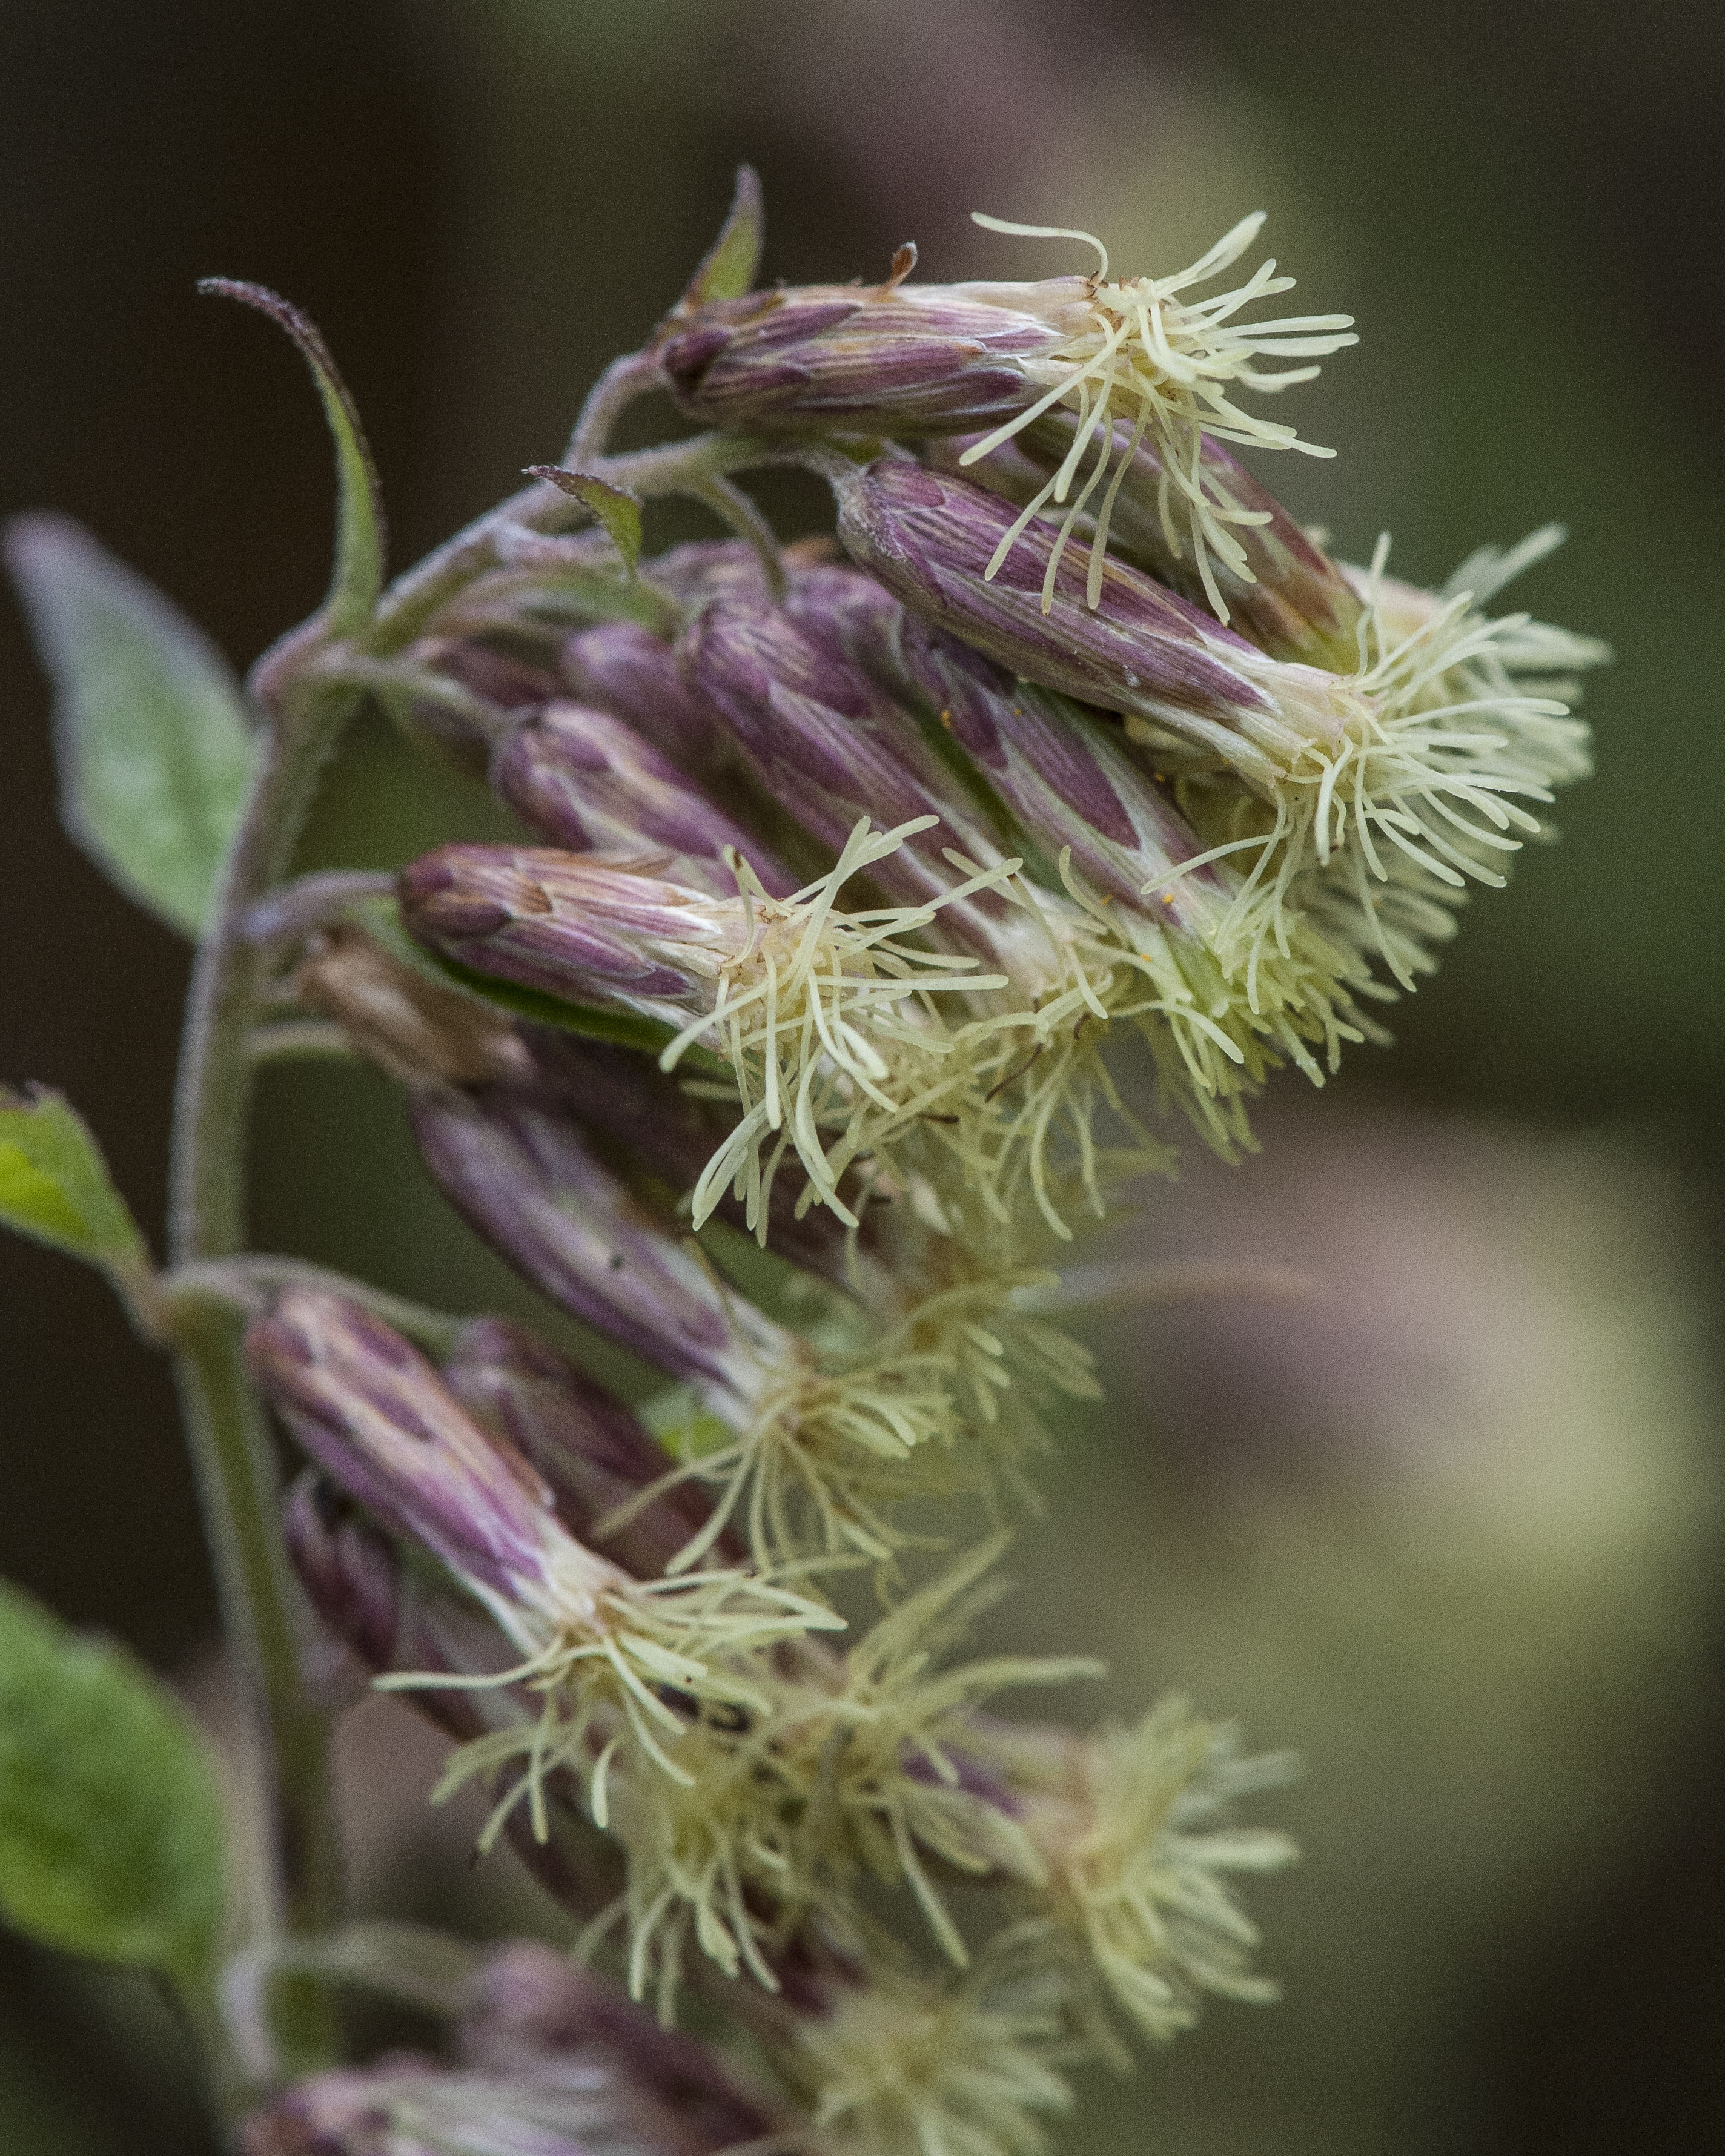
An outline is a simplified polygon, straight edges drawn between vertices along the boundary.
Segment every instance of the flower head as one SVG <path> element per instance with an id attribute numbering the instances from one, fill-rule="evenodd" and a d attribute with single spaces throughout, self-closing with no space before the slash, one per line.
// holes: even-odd
<path id="1" fill-rule="evenodd" d="M 1235 290 L 1203 300 L 1191 295 L 1236 262 L 1255 241 L 1266 214 L 1259 211 L 1244 218 L 1189 268 L 1168 277 L 1109 280 L 1107 250 L 1091 234 L 1072 229 L 1016 224 L 978 214 L 974 220 L 991 230 L 1021 236 L 1072 239 L 1096 248 L 1101 266 L 1088 280 L 1087 315 L 1057 352 L 1029 360 L 1026 374 L 1050 386 L 1025 412 L 997 428 L 965 451 L 960 464 L 976 462 L 1056 403 L 1076 407 L 1079 417 L 1070 449 L 1052 477 L 1021 514 L 1025 522 L 1049 501 L 1064 505 L 1076 482 L 1081 482 L 1053 550 L 1054 565 L 1078 517 L 1112 466 L 1115 476 L 1096 514 L 1096 541 L 1085 596 L 1095 609 L 1114 497 L 1142 442 L 1151 441 L 1161 468 L 1164 524 L 1174 557 L 1182 553 L 1174 520 L 1185 526 L 1204 586 L 1224 622 L 1228 611 L 1209 564 L 1212 553 L 1244 583 L 1255 575 L 1235 526 L 1266 522 L 1265 512 L 1236 500 L 1204 460 L 1204 436 L 1259 448 L 1295 449 L 1323 458 L 1335 453 L 1300 440 L 1293 427 L 1245 412 L 1234 400 L 1235 391 L 1280 392 L 1317 375 L 1315 364 L 1267 374 L 1255 363 L 1265 357 L 1317 360 L 1356 341 L 1350 316 L 1304 316 L 1250 324 L 1236 318 L 1256 300 L 1292 289 L 1294 279 L 1276 276 L 1272 259 Z M 1005 537 L 985 574 L 993 575 L 1017 531 Z M 1116 438 L 1117 418 L 1132 429 L 1124 448 Z M 1092 440 L 1099 445 L 1082 477 Z"/>
<path id="2" fill-rule="evenodd" d="M 1106 1727 L 1091 1739 L 1016 1732 L 999 1722 L 972 1739 L 985 1759 L 993 1753 L 1023 1803 L 1023 1827 L 1047 1866 L 1034 1899 L 1040 1912 L 1029 1936 L 1054 1959 L 1076 1955 L 1087 1963 L 1117 2005 L 1145 2035 L 1161 2041 L 1193 2022 L 1204 1992 L 1255 2003 L 1275 1998 L 1276 1987 L 1249 1967 L 1260 1938 L 1231 1885 L 1234 1873 L 1276 1869 L 1293 1861 L 1296 1851 L 1286 1835 L 1231 1824 L 1238 1798 L 1289 1779 L 1293 1768 L 1285 1754 L 1242 1760 L 1233 1729 L 1195 1719 L 1186 1700 L 1169 1696 L 1132 1728 Z M 1081 1983 L 1078 1998 L 1092 2037 L 1106 2045 L 1093 2015 L 1084 2013 Z"/>

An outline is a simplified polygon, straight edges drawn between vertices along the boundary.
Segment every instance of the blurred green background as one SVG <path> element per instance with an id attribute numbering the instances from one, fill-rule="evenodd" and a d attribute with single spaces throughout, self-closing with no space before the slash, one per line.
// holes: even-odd
<path id="1" fill-rule="evenodd" d="M 1307 1758 L 1306 1782 L 1271 1811 L 1299 1829 L 1309 1862 L 1256 1897 L 1289 2001 L 1268 2015 L 1227 2007 L 1066 2131 L 1086 2151 L 1712 2151 L 1725 2146 L 1725 1916 L 1716 1146 L 1725 1054 L 1720 815 L 1725 803 L 1725 528 L 1721 516 L 1725 13 L 1533 0 L 1520 9 L 1014 0 L 13 0 L 0 13 L 0 290 L 5 294 L 0 507 L 64 509 L 170 592 L 242 665 L 320 593 L 330 530 L 330 457 L 296 358 L 255 320 L 193 295 L 209 272 L 272 283 L 320 321 L 367 415 L 404 563 L 559 449 L 586 382 L 652 325 L 711 235 L 742 157 L 764 177 L 772 277 L 873 277 L 912 235 L 931 278 L 1040 274 L 1065 264 L 969 227 L 970 208 L 1098 230 L 1122 270 L 1171 270 L 1253 207 L 1311 307 L 1353 310 L 1363 336 L 1289 411 L 1337 459 L 1260 459 L 1261 475 L 1354 560 L 1389 528 L 1401 575 L 1434 583 L 1475 545 L 1561 518 L 1574 536 L 1512 602 L 1611 641 L 1620 656 L 1591 694 L 1601 773 L 1563 807 L 1563 840 L 1476 906 L 1441 973 L 1322 1098 L 1277 1088 L 1262 1159 L 1230 1174 L 1199 1163 L 1119 1235 L 1130 1254 L 1271 1256 L 1322 1272 L 1332 1295 L 1316 1313 L 1217 1306 L 1094 1323 L 1114 1396 L 1070 1433 L 1054 1517 L 1029 1532 L 1004 1635 L 1111 1654 L 1114 1712 L 1173 1683 Z M 5 1477 L 0 1569 L 184 1671 L 208 1639 L 211 1599 L 166 1381 L 91 1280 L 38 1250 L 0 1247 Z M 13 614 L 0 620 L 9 770 L 0 818 L 1 1073 L 62 1085 L 95 1122 L 141 1217 L 157 1218 L 185 952 L 112 893 L 54 827 L 44 689 Z M 416 1179 L 389 1089 L 362 1073 L 272 1075 L 260 1126 L 257 1237 L 450 1304 L 527 1303 Z M 0 1943 L 0 2148 L 118 2156 L 200 2146 L 148 1997 Z M 483 798 L 412 765 L 382 730 L 362 730 L 313 843 L 316 859 L 387 862 L 486 817 Z M 352 1795 L 374 1899 L 424 1907 L 424 1844 L 393 1828 L 356 1753 Z M 816 490 L 762 489 L 788 531 L 820 521 Z"/>

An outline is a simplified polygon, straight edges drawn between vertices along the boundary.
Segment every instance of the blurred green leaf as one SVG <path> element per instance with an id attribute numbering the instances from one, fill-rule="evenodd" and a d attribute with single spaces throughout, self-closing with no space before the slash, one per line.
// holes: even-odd
<path id="1" fill-rule="evenodd" d="M 384 581 L 387 534 L 380 485 L 357 408 L 321 332 L 307 316 L 272 290 L 243 280 L 210 277 L 199 280 L 199 292 L 234 300 L 265 315 L 290 337 L 311 368 L 325 411 L 336 451 L 338 504 L 336 562 L 321 619 L 335 635 L 347 635 L 365 626 L 374 611 Z"/>
<path id="2" fill-rule="evenodd" d="M 254 756 L 240 693 L 228 665 L 205 636 L 163 596 L 109 554 L 77 523 L 54 515 L 18 517 L 8 528 L 6 555 L 56 691 L 55 734 L 64 819 L 69 830 L 121 888 L 174 927 L 196 937 L 207 916 L 217 872 L 246 794 Z"/>
<path id="3" fill-rule="evenodd" d="M 68 1953 L 195 1978 L 209 1965 L 225 1900 L 223 1829 L 220 1799 L 211 1764 L 196 1732 L 171 1694 L 120 1645 L 75 1635 L 20 1590 L 0 1584 L 0 1916 L 33 1939 Z"/>
<path id="4" fill-rule="evenodd" d="M 0 1086 L 0 1222 L 61 1250 L 102 1265 L 123 1268 L 147 1261 L 142 1237 L 124 1201 L 115 1188 L 100 1150 L 83 1120 L 61 1096 L 46 1088 L 31 1088 L 21 1093 Z"/>
<path id="5" fill-rule="evenodd" d="M 732 203 L 719 235 L 691 280 L 678 307 L 680 313 L 713 301 L 739 296 L 750 290 L 758 270 L 764 244 L 764 210 L 759 179 L 753 168 L 745 163 L 738 167 Z"/>

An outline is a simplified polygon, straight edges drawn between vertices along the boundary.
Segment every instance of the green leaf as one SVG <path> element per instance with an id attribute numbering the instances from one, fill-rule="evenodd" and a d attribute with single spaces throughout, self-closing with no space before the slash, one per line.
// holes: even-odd
<path id="1" fill-rule="evenodd" d="M 680 315 L 710 302 L 739 296 L 750 290 L 758 270 L 764 243 L 764 211 L 759 179 L 753 169 L 746 164 L 738 167 L 732 205 L 717 239 L 694 274 L 675 311 Z"/>
<path id="2" fill-rule="evenodd" d="M 244 805 L 254 755 L 240 693 L 228 665 L 203 634 L 163 596 L 105 551 L 74 521 L 51 515 L 15 518 L 6 531 L 6 555 L 56 692 L 54 722 L 63 818 L 69 832 L 124 891 L 176 928 L 196 937 L 205 921 L 220 862 Z"/>
<path id="3" fill-rule="evenodd" d="M 547 480 L 583 505 L 606 529 L 632 578 L 636 573 L 641 552 L 643 535 L 641 505 L 634 495 L 593 475 L 572 471 L 556 465 L 526 467 L 527 475 Z"/>
<path id="4" fill-rule="evenodd" d="M 321 332 L 307 316 L 270 289 L 242 280 L 211 277 L 199 280 L 199 292 L 233 299 L 267 316 L 290 336 L 311 370 L 336 446 L 339 505 L 336 556 L 331 583 L 321 612 L 324 624 L 333 634 L 347 636 L 366 625 L 375 609 L 384 582 L 387 535 L 381 488 L 357 408 Z"/>
<path id="5" fill-rule="evenodd" d="M 214 1773 L 200 1738 L 172 1696 L 120 1645 L 74 1635 L 22 1591 L 0 1584 L 0 1916 L 23 1933 L 60 1950 L 107 1961 L 162 1969 L 190 1979 L 210 1964 L 222 1919 L 224 1896 L 223 1823 Z"/>
<path id="6" fill-rule="evenodd" d="M 0 1086 L 0 1222 L 60 1250 L 112 1268 L 126 1270 L 148 1263 L 143 1238 L 114 1184 L 100 1151 L 84 1121 L 60 1095 L 45 1088 L 31 1088 L 21 1093 Z"/>

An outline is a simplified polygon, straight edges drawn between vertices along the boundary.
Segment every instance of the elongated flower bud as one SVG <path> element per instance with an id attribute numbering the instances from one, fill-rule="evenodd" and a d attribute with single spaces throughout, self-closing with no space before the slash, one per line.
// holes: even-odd
<path id="1" fill-rule="evenodd" d="M 723 963 L 731 918 L 721 903 L 627 862 L 587 859 L 553 850 L 454 844 L 423 857 L 402 872 L 398 883 L 403 921 L 415 937 L 473 969 L 573 1002 L 625 1009 L 667 1025 L 680 1025 L 702 1004 L 704 988 Z"/>
<path id="2" fill-rule="evenodd" d="M 532 1059 L 536 1085 L 614 1156 L 623 1157 L 625 1175 L 661 1186 L 681 1200 L 697 1185 L 714 1153 L 728 1142 L 738 1121 L 734 1106 L 690 1091 L 638 1051 L 524 1024 L 518 1031 Z M 891 1302 L 891 1281 L 868 1254 L 879 1208 L 860 1213 L 859 1233 L 848 1238 L 841 1220 L 824 1207 L 800 1208 L 791 1180 L 776 1178 L 766 1196 L 768 1236 L 771 1247 L 798 1265 L 887 1308 Z M 713 1216 L 744 1229 L 748 1224 L 745 1206 L 727 1193 L 718 1203 Z M 843 1185 L 848 1204 L 862 1207 L 864 1194 L 854 1172 Z"/>
<path id="3" fill-rule="evenodd" d="M 927 824 L 904 846 L 875 865 L 872 878 L 899 901 L 916 906 L 944 896 L 954 878 L 944 851 L 953 849 L 977 865 L 996 865 L 1005 855 L 998 834 L 925 745 L 915 725 L 865 675 L 814 642 L 798 619 L 773 602 L 736 598 L 715 601 L 696 617 L 680 651 L 686 675 L 718 713 L 765 786 L 814 838 L 836 854 L 862 815 L 887 824 Z M 957 916 L 979 911 L 999 920 L 1009 909 L 999 896 L 986 891 L 945 915 L 942 929 L 955 930 Z"/>
<path id="4" fill-rule="evenodd" d="M 681 408 L 706 424 L 746 430 L 777 429 L 914 435 L 963 433 L 1021 414 L 1038 394 L 1028 368 L 1037 361 L 1055 365 L 1065 345 L 1084 335 L 1092 314 L 1088 280 L 1071 276 L 1039 285 L 786 287 L 715 303 L 670 324 L 655 348 L 661 372 Z"/>
<path id="5" fill-rule="evenodd" d="M 1318 359 L 1353 342 L 1349 317 L 1328 315 L 1245 324 L 1240 311 L 1257 299 L 1291 289 L 1267 262 L 1240 289 L 1204 301 L 1187 295 L 1230 265 L 1253 244 L 1264 221 L 1261 212 L 1244 220 L 1189 270 L 1170 277 L 1109 281 L 1106 253 L 1090 234 L 977 218 L 991 229 L 1031 236 L 1070 238 L 1097 249 L 1098 273 L 1027 284 L 919 286 L 894 277 L 880 288 L 813 287 L 747 295 L 673 316 L 656 347 L 664 376 L 685 410 L 720 426 L 912 436 L 992 429 L 963 453 L 974 462 L 1057 404 L 1076 410 L 1077 438 L 1048 491 L 1060 504 L 1077 483 L 1066 531 L 1114 465 L 1117 484 L 1140 443 L 1151 439 L 1200 564 L 1212 551 L 1251 578 L 1233 527 L 1255 514 L 1204 484 L 1204 434 L 1224 439 L 1325 456 L 1285 424 L 1264 421 L 1233 402 L 1233 389 L 1281 389 L 1313 377 L 1316 366 L 1266 376 L 1255 364 L 1261 356 Z M 1082 472 L 1093 424 L 1101 446 Z M 1117 446 L 1113 420 L 1132 430 Z"/>
<path id="6" fill-rule="evenodd" d="M 476 1232 L 544 1293 L 575 1315 L 675 1378 L 694 1384 L 713 1410 L 735 1420 L 750 1413 L 752 1358 L 778 1355 L 780 1337 L 742 1297 L 727 1296 L 697 1257 L 636 1203 L 562 1116 L 530 1098 L 501 1088 L 475 1095 L 442 1089 L 421 1092 L 411 1104 L 413 1127 L 423 1158 L 438 1185 Z"/>
<path id="7" fill-rule="evenodd" d="M 548 2061 L 583 2059 L 608 2067 L 671 2112 L 678 2130 L 695 2136 L 701 2150 L 737 2146 L 769 2134 L 775 2120 L 760 2102 L 743 2092 L 705 2046 L 685 2033 L 665 2026 L 561 1953 L 536 1942 L 511 1942 L 489 1956 L 470 1983 L 459 2030 L 461 2057 L 467 2066 L 506 2075 L 529 2072 Z"/>
<path id="8" fill-rule="evenodd" d="M 851 1226 L 857 1218 L 839 1188 L 853 1161 L 883 1151 L 922 1118 L 956 1112 L 976 1075 L 937 1015 L 936 996 L 997 989 L 1002 978 L 973 974 L 973 959 L 936 955 L 906 942 L 948 904 L 1006 879 L 1015 862 L 973 875 L 927 906 L 845 914 L 836 902 L 846 883 L 897 850 L 916 827 L 874 834 L 860 820 L 829 875 L 783 902 L 758 890 L 718 901 L 623 866 L 547 850 L 449 846 L 408 867 L 398 880 L 403 916 L 413 934 L 478 970 L 578 1003 L 624 1009 L 680 1029 L 660 1058 L 667 1069 L 698 1039 L 728 1064 L 743 1113 L 729 1142 L 716 1154 L 693 1197 L 696 1225 L 706 1219 L 728 1185 L 747 1194 L 750 1221 L 757 1224 L 783 1145 L 761 1167 L 761 1153 L 773 1134 L 784 1132 L 818 1199 Z"/>
<path id="9" fill-rule="evenodd" d="M 513 1450 L 481 1430 L 445 1389 L 426 1359 L 388 1327 L 357 1306 L 320 1291 L 294 1290 L 247 1328 L 248 1368 L 307 1453 L 392 1530 L 425 1547 L 458 1574 L 505 1598 L 542 1568 L 551 1498 L 542 1478 Z"/>
<path id="10" fill-rule="evenodd" d="M 1244 632 L 1270 656 L 1348 672 L 1358 664 L 1357 629 L 1363 607 L 1347 577 L 1273 495 L 1217 441 L 1206 434 L 1201 445 L 1200 476 L 1207 498 L 1233 512 L 1228 530 L 1238 542 L 1239 556 L 1194 549 L 1173 499 L 1167 470 L 1154 444 L 1145 440 L 1128 456 L 1132 429 L 1117 425 L 1115 453 L 1126 460 L 1117 485 L 1105 504 L 1109 521 L 1089 516 L 1082 536 L 1095 552 L 1106 548 Z M 1071 450 L 1077 424 L 1065 414 L 1050 412 L 969 467 L 972 477 L 1024 507 L 1045 506 L 1050 484 Z M 928 460 L 941 470 L 955 470 L 968 442 L 932 444 Z"/>
<path id="11" fill-rule="evenodd" d="M 506 802 L 537 837 L 573 851 L 663 852 L 670 855 L 675 880 L 720 897 L 735 895 L 737 880 L 726 859 L 732 851 L 747 860 L 762 888 L 777 898 L 787 898 L 798 886 L 767 847 L 732 819 L 669 759 L 622 721 L 586 706 L 561 701 L 547 705 L 506 737 L 492 762 L 491 781 Z"/>
<path id="12" fill-rule="evenodd" d="M 674 1475 L 676 1463 L 624 1403 L 521 1327 L 507 1320 L 487 1317 L 465 1326 L 444 1365 L 444 1381 L 474 1414 L 502 1433 L 547 1479 L 561 1520 L 578 1539 L 589 1539 L 595 1524 L 655 1482 Z M 606 1553 L 639 1577 L 657 1577 L 706 1523 L 712 1509 L 692 1485 L 682 1481 L 634 1514 L 603 1543 Z M 721 1563 L 745 1564 L 748 1553 L 736 1537 L 721 1535 L 714 1548 Z"/>
<path id="13" fill-rule="evenodd" d="M 399 1546 L 359 1513 L 336 1483 L 314 1467 L 296 1479 L 283 1506 L 282 1530 L 288 1556 L 318 1620 L 370 1678 L 407 1671 L 488 1679 L 506 1672 L 519 1656 L 499 1626 L 454 1587 L 407 1573 Z M 502 1688 L 439 1686 L 415 1694 L 415 1708 L 456 1743 L 470 1743 L 501 1722 L 530 1720 L 533 1705 L 526 1697 L 511 1698 Z"/>
<path id="14" fill-rule="evenodd" d="M 321 931 L 313 939 L 294 972 L 294 988 L 300 1004 L 336 1021 L 359 1050 L 391 1075 L 412 1084 L 438 1077 L 453 1083 L 526 1082 L 532 1076 L 532 1060 L 507 1017 L 473 998 L 424 977 L 357 930 L 343 927 Z"/>
<path id="15" fill-rule="evenodd" d="M 510 1725 L 464 1747 L 445 1785 L 495 1771 L 525 1753 L 528 1763 L 521 1784 L 503 1799 L 488 1833 L 498 1832 L 517 1794 L 531 1794 L 536 1830 L 545 1837 L 544 1778 L 567 1768 L 593 1773 L 595 1819 L 605 1820 L 604 1774 L 620 1746 L 634 1774 L 688 1779 L 670 1755 L 695 1707 L 758 1711 L 762 1697 L 747 1668 L 755 1649 L 841 1622 L 818 1604 L 737 1572 L 709 1572 L 677 1581 L 640 1581 L 578 1543 L 557 1520 L 548 1486 L 512 1446 L 475 1422 L 418 1353 L 364 1312 L 322 1291 L 293 1290 L 247 1328 L 246 1353 L 252 1376 L 311 1455 L 383 1522 L 431 1551 L 490 1613 L 524 1657 L 515 1674 L 544 1701 L 537 1728 Z M 390 1689 L 489 1683 L 432 1670 L 382 1680 Z M 660 1696 L 667 1688 L 689 1703 L 680 1713 Z"/>
<path id="16" fill-rule="evenodd" d="M 1142 572 L 1072 543 L 1057 562 L 1054 532 L 1038 521 L 1015 531 L 1007 506 L 985 490 L 902 461 L 887 460 L 837 480 L 839 534 L 849 552 L 907 605 L 1025 678 L 1106 709 L 1141 716 L 1269 796 L 1282 771 L 1312 740 L 1339 739 L 1348 706 L 1344 685 L 1313 668 L 1281 669 L 1251 644 Z M 1094 612 L 1081 603 L 1081 590 L 1094 561 L 1100 572 L 1104 603 Z M 1262 682 L 1273 675 L 1284 692 L 1277 697 Z M 998 557 L 999 575 L 986 579 L 990 557 Z"/>
<path id="17" fill-rule="evenodd" d="M 368 2068 L 335 2068 L 297 2082 L 246 2120 L 243 2156 L 595 2156 L 595 2151 L 652 2150 L 655 2156 L 706 2156 L 724 2145 L 723 2128 L 639 2082 L 619 2058 L 588 2052 L 508 2073 L 453 2069 L 400 2054 Z"/>
<path id="18" fill-rule="evenodd" d="M 687 772 L 699 775 L 707 773 L 720 759 L 713 717 L 691 693 L 682 680 L 670 646 L 637 624 L 608 622 L 570 636 L 562 647 L 559 667 L 566 689 L 583 702 L 614 713 Z"/>

